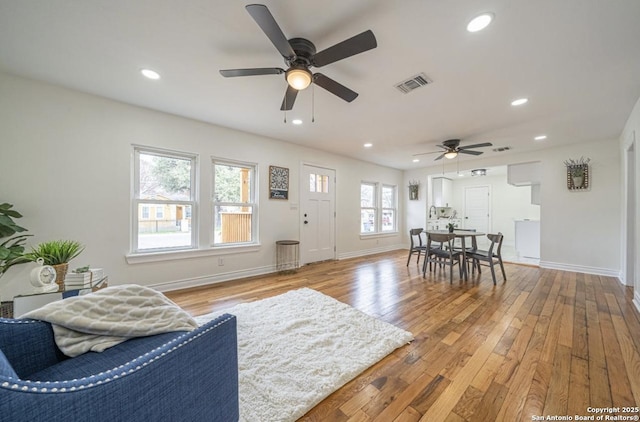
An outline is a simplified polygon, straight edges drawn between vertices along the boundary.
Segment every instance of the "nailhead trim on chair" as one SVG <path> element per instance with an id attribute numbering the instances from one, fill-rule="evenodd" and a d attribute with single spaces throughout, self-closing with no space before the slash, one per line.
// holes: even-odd
<path id="1" fill-rule="evenodd" d="M 69 391 L 74 391 L 92 387 L 113 381 L 119 378 L 135 372 L 141 369 L 151 363 L 169 354 L 197 338 L 231 320 L 233 316 L 223 320 L 194 336 L 189 337 L 188 339 L 155 357 L 145 361 L 135 367 L 109 377 L 85 384 L 77 386 L 65 387 L 64 384 L 72 382 L 87 382 L 83 380 L 93 379 L 97 377 L 101 377 L 120 370 L 129 365 L 170 344 L 190 335 L 190 333 L 184 334 L 124 364 L 110 370 L 102 372 L 98 374 L 68 381 L 34 381 L 15 379 L 11 377 L 7 377 L 12 382 L 6 381 L 0 384 L 0 388 L 41 393 L 63 393 Z M 41 322 L 35 320 L 9 320 L 5 323 L 30 323 Z M 37 387 L 44 383 L 47 387 Z"/>

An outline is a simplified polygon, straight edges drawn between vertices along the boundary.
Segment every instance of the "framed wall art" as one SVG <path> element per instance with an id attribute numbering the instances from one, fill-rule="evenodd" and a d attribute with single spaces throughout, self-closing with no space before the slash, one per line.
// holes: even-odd
<path id="1" fill-rule="evenodd" d="M 273 166 L 269 166 L 269 199 L 277 199 L 288 200 L 289 176 L 289 169 L 281 167 Z"/>

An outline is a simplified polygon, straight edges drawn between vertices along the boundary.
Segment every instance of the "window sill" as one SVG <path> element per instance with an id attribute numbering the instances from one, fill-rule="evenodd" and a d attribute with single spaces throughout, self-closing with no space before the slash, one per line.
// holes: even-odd
<path id="1" fill-rule="evenodd" d="M 195 249 L 172 251 L 146 252 L 140 253 L 129 253 L 125 257 L 128 264 L 140 264 L 145 263 L 166 261 L 213 256 L 241 253 L 254 252 L 259 250 L 261 245 L 258 243 L 254 244 L 248 245 L 219 246 L 202 249 Z"/>
<path id="2" fill-rule="evenodd" d="M 381 232 L 366 234 L 360 234 L 360 238 L 361 240 L 366 239 L 378 238 L 391 237 L 397 236 L 399 234 L 398 230 L 393 232 Z"/>

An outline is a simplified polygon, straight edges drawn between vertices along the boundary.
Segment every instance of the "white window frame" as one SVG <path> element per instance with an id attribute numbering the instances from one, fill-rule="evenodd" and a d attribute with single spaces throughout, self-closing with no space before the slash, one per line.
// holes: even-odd
<path id="1" fill-rule="evenodd" d="M 362 186 L 364 185 L 373 187 L 373 192 L 374 196 L 373 201 L 373 207 L 362 207 L 362 195 L 360 198 L 360 209 L 361 213 L 359 218 L 360 232 L 361 235 L 371 235 L 379 233 L 379 225 L 378 221 L 380 218 L 378 203 L 379 201 L 378 183 L 375 182 L 361 181 L 360 186 L 360 194 L 362 191 Z M 368 232 L 363 231 L 362 222 L 362 212 L 365 210 L 373 210 L 375 216 L 373 224 L 374 224 L 374 231 Z"/>
<path id="2" fill-rule="evenodd" d="M 198 245 L 198 188 L 197 173 L 198 175 L 198 155 L 190 153 L 137 145 L 133 145 L 133 184 L 131 206 L 131 255 L 190 250 L 197 249 Z M 163 206 L 166 204 L 174 204 L 178 205 L 191 206 L 192 213 L 191 224 L 191 241 L 190 245 L 177 247 L 171 247 L 149 248 L 140 250 L 138 244 L 138 210 L 140 205 L 157 206 Z M 140 154 L 156 155 L 156 156 L 186 160 L 191 161 L 191 175 L 190 200 L 148 200 L 140 198 Z"/>
<path id="3" fill-rule="evenodd" d="M 360 216 L 360 235 L 364 237 L 369 236 L 376 236 L 394 234 L 398 232 L 398 192 L 397 185 L 385 184 L 377 182 L 361 181 L 360 186 L 366 185 L 374 188 L 374 207 L 362 207 L 362 198 L 360 198 L 361 203 L 360 210 L 362 216 L 362 210 L 373 210 L 375 215 L 374 224 L 374 231 L 368 232 L 363 231 L 362 222 Z M 394 198 L 393 199 L 393 207 L 383 207 L 382 192 L 384 188 L 389 188 L 393 189 Z M 383 229 L 384 210 L 389 210 L 393 211 L 394 220 L 392 229 L 388 230 Z"/>
<path id="4" fill-rule="evenodd" d="M 397 185 L 382 184 L 380 192 L 380 210 L 381 208 L 380 217 L 380 224 L 379 231 L 382 233 L 393 233 L 397 232 Z M 382 191 L 386 188 L 393 190 L 393 202 L 392 207 L 383 207 L 383 198 Z M 386 230 L 383 227 L 383 222 L 384 214 L 385 210 L 389 210 L 393 211 L 393 225 L 392 229 Z"/>
<path id="5" fill-rule="evenodd" d="M 211 157 L 212 184 L 211 197 L 211 205 L 212 219 L 210 223 L 211 227 L 211 246 L 216 249 L 233 248 L 240 246 L 244 246 L 259 245 L 258 231 L 259 195 L 257 189 L 258 183 L 259 167 L 257 163 L 239 161 L 235 160 L 218 157 Z M 217 206 L 226 206 L 249 207 L 252 209 L 251 214 L 251 240 L 247 242 L 223 243 L 216 243 L 215 238 L 215 223 L 216 213 L 215 211 Z M 250 188 L 249 186 L 250 197 L 248 203 L 225 202 L 219 202 L 215 200 L 216 185 L 215 174 L 215 165 L 250 168 Z"/>

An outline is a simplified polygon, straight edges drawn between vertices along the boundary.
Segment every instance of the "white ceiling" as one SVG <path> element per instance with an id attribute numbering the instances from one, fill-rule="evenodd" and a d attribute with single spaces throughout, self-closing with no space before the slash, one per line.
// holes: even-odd
<path id="1" fill-rule="evenodd" d="M 222 78 L 219 69 L 254 67 L 286 67 L 281 56 L 243 7 L 249 2 L 222 0 L 0 0 L 0 70 L 142 106 L 402 169 L 433 165 L 433 155 L 423 157 L 420 163 L 412 163 L 412 154 L 438 150 L 435 145 L 449 138 L 462 138 L 462 145 L 490 141 L 497 147 L 508 146 L 516 152 L 564 144 L 609 139 L 615 142 L 640 92 L 640 0 L 401 0 L 264 1 L 287 37 L 310 38 L 319 51 L 370 28 L 377 38 L 378 48 L 323 67 L 321 72 L 361 94 L 349 104 L 322 89 L 301 91 L 286 124 L 279 108 L 287 85 L 282 75 Z M 423 71 L 434 83 L 405 95 L 393 85 Z M 494 12 L 495 20 L 486 30 L 471 34 L 464 29 L 471 18 L 484 11 Z M 158 82 L 140 77 L 140 68 L 153 68 L 163 76 Z M 511 100 L 527 96 L 530 103 L 517 108 L 510 106 Z M 548 134 L 546 142 L 533 141 L 534 135 Z M 289 122 L 296 117 L 305 121 L 298 127 Z M 362 144 L 371 141 L 375 146 L 365 150 Z M 484 157 L 496 153 L 486 147 Z"/>

